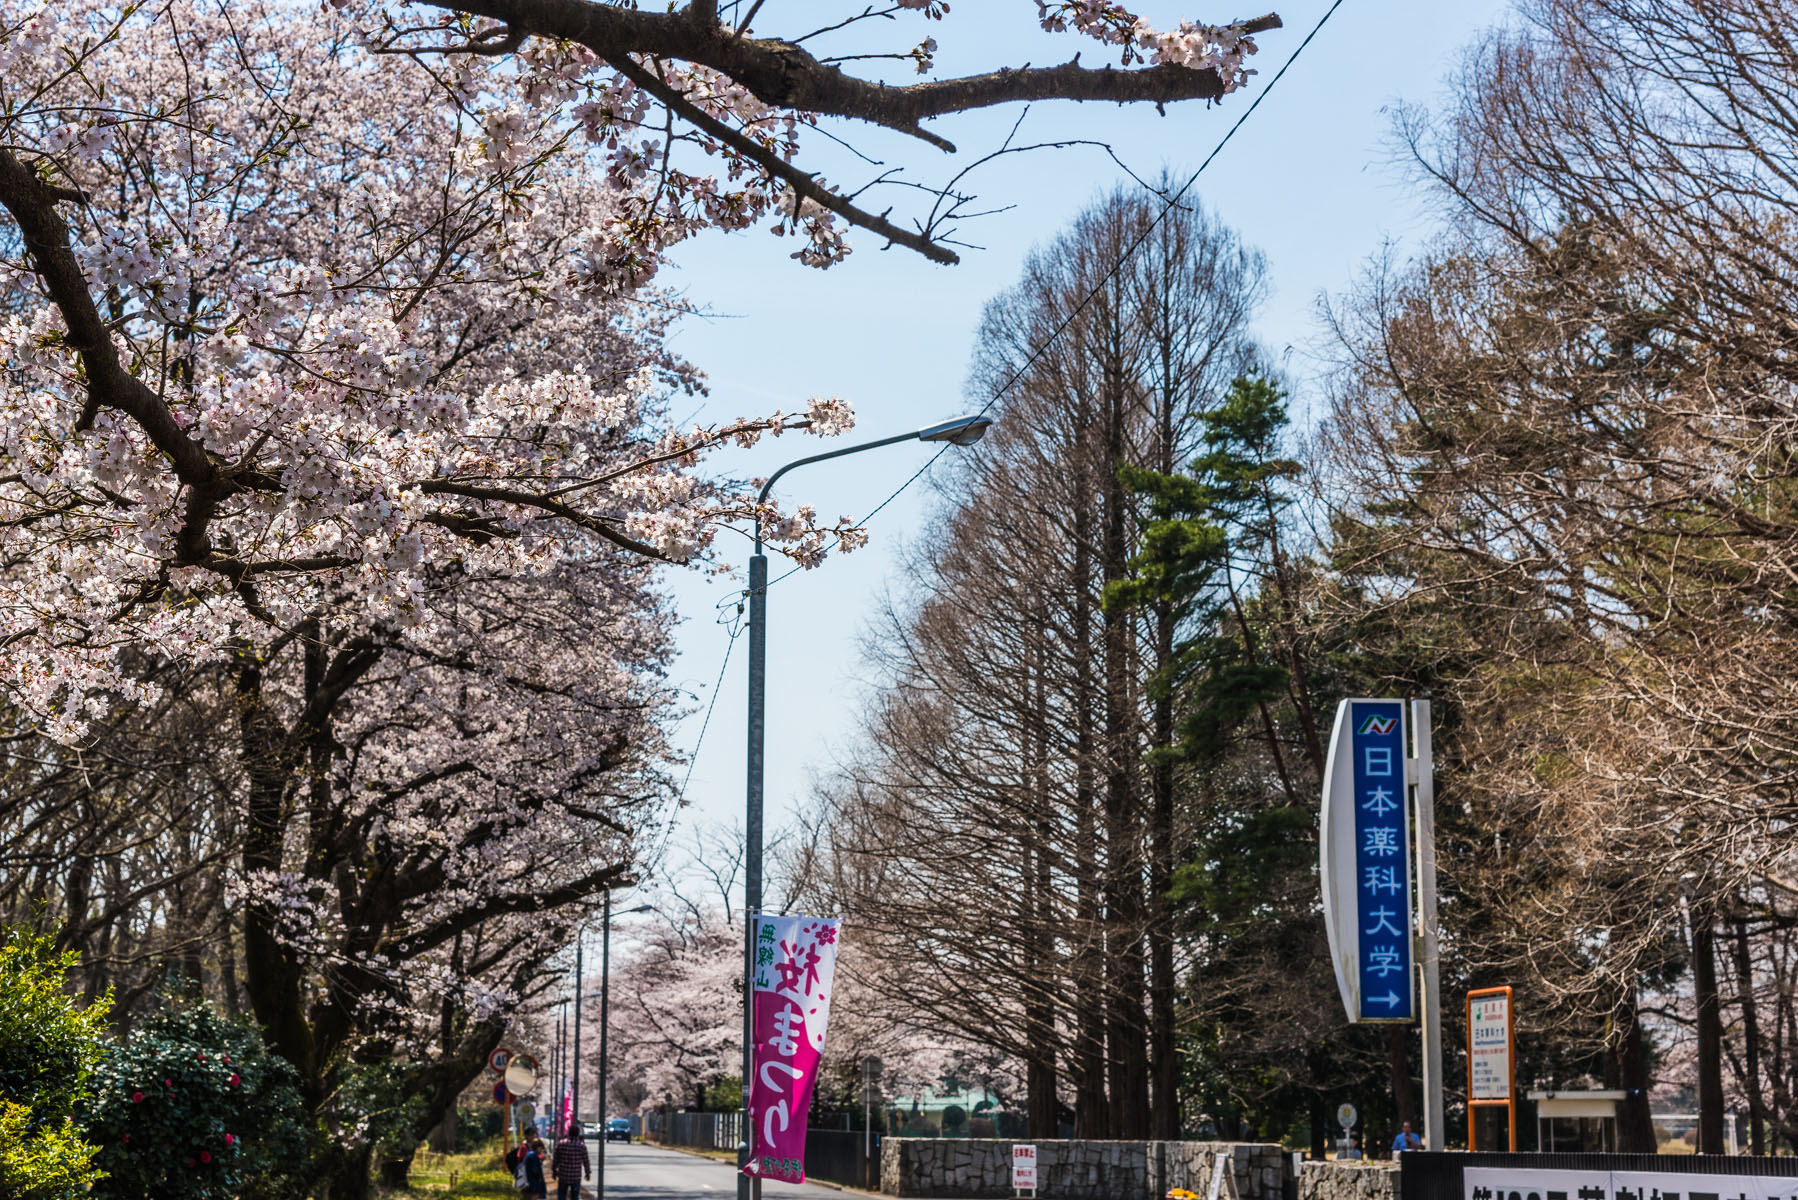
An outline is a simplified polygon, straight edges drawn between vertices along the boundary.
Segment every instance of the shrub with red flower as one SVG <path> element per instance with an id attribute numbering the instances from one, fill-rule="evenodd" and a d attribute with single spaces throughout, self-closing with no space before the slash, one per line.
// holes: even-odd
<path id="1" fill-rule="evenodd" d="M 292 1179 L 301 1166 L 308 1139 L 292 1068 L 266 1051 L 256 1030 L 204 1006 L 184 1003 L 148 1018 L 102 1062 L 99 1072 L 101 1087 L 87 1118 L 92 1137 L 101 1147 L 95 1159 L 109 1175 L 94 1188 L 92 1197 L 137 1200 L 147 1196 L 177 1200 L 226 1200 L 238 1196 L 303 1194 L 303 1186 Z M 255 1132 L 248 1140 L 233 1132 L 246 1126 Z"/>

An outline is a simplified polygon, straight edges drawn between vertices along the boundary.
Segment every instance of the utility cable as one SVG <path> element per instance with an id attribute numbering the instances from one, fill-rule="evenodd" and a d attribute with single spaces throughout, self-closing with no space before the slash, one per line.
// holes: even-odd
<path id="1" fill-rule="evenodd" d="M 1027 373 L 1115 277 L 1184 197 L 1343 4 L 1345 0 L 1335 0 L 1329 8 L 1179 189 L 1166 199 L 1164 206 L 1154 219 L 1121 254 L 1102 279 L 1092 287 L 1028 357 L 991 395 L 975 415 L 985 416 Z M 953 444 L 945 443 L 923 465 L 869 512 L 857 526 L 862 527 L 931 469 Z M 795 565 L 766 585 L 770 588 L 805 568 Z"/>
<path id="2" fill-rule="evenodd" d="M 1016 370 L 995 389 L 976 415 L 984 416 L 1019 382 L 1122 269 L 1184 197 L 1345 2 L 1335 0 L 1185 182 L 1166 202 L 1156 217 L 1120 255 L 1101 281 L 1094 285 Z M 857 527 L 863 527 L 934 467 L 936 463 L 952 446 L 946 442 L 918 469 L 864 516 Z M 693 752 L 679 796 L 684 799 L 691 776 L 738 632 L 733 628 L 710 705 Z M 764 586 L 769 589 L 805 568 L 796 564 Z"/>

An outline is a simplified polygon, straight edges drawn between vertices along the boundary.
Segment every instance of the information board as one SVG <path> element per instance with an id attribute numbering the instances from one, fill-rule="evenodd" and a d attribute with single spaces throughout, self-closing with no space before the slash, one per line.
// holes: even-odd
<path id="1" fill-rule="evenodd" d="M 1468 1000 L 1468 1046 L 1470 1077 L 1470 1093 L 1473 1099 L 1500 1101 L 1513 1099 L 1513 1040 L 1509 989 L 1470 993 Z"/>
<path id="2" fill-rule="evenodd" d="M 1033 1192 L 1038 1188 L 1037 1175 L 1037 1148 L 1033 1145 L 1013 1144 L 1012 1149 L 1012 1184 L 1014 1191 L 1028 1190 Z"/>

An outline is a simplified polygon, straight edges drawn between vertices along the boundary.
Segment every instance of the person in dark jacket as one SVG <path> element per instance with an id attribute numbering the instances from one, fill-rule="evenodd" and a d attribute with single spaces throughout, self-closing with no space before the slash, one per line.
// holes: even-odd
<path id="1" fill-rule="evenodd" d="M 527 1185 L 521 1194 L 527 1197 L 546 1198 L 547 1194 L 543 1157 L 544 1146 L 540 1139 L 532 1137 L 527 1144 L 527 1150 L 522 1161 L 525 1169 Z"/>

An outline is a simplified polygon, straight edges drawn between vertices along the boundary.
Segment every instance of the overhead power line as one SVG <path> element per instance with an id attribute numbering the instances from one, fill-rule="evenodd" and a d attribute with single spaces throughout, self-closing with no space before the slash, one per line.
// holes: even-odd
<path id="1" fill-rule="evenodd" d="M 1019 366 L 992 393 L 976 415 L 985 416 L 1021 380 L 1077 318 L 1118 274 L 1184 197 L 1343 4 L 1345 0 L 1335 0 L 1310 31 L 1179 189 L 1166 198 L 1163 207 L 1152 222 L 1126 247 L 1100 281 L 1093 286 Z M 945 442 L 923 465 L 869 512 L 858 525 L 863 526 L 929 471 L 952 446 Z M 804 568 L 795 565 L 766 585 L 771 588 Z"/>
<path id="2" fill-rule="evenodd" d="M 1224 149 L 1345 2 L 1335 0 L 1185 182 L 1169 196 L 1153 221 L 1127 246 L 1101 280 L 1091 288 L 1015 371 L 995 389 L 976 415 L 986 415 L 1017 384 L 1134 256 Z M 864 526 L 925 475 L 952 446 L 946 442 L 918 469 L 875 506 L 857 524 Z M 683 799 L 698 755 L 737 635 L 733 630 L 708 710 L 693 751 L 680 795 Z M 771 588 L 804 568 L 795 565 L 765 585 Z"/>

